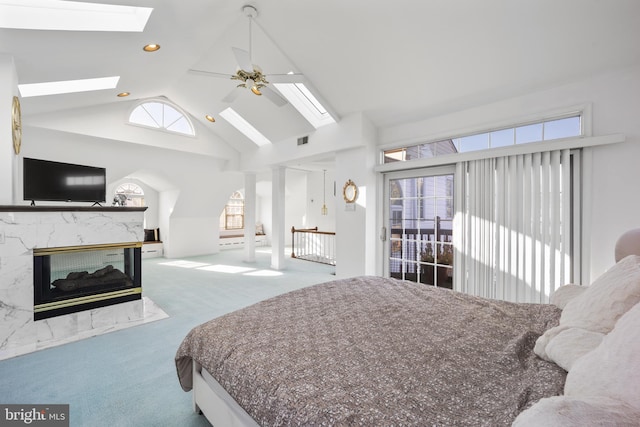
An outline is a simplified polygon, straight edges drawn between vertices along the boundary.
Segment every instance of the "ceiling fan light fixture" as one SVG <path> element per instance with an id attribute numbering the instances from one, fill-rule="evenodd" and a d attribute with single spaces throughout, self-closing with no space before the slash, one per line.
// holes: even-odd
<path id="1" fill-rule="evenodd" d="M 287 101 L 274 91 L 269 88 L 270 83 L 265 77 L 260 67 L 252 62 L 252 31 L 252 21 L 258 14 L 257 9 L 251 5 L 245 5 L 242 9 L 246 17 L 249 18 L 249 49 L 248 51 L 235 47 L 231 48 L 237 64 L 236 72 L 230 76 L 228 74 L 211 72 L 200 70 L 188 70 L 193 72 L 213 75 L 216 77 L 226 77 L 237 83 L 235 88 L 226 96 L 221 101 L 228 103 L 233 102 L 242 91 L 239 88 L 251 90 L 254 95 L 259 96 L 263 95 L 278 107 L 285 105 Z"/>
<path id="2" fill-rule="evenodd" d="M 328 209 L 326 205 L 326 170 L 327 169 L 323 170 L 323 205 L 321 209 L 321 215 L 326 216 L 328 213 Z"/>
<path id="3" fill-rule="evenodd" d="M 259 89 L 258 85 L 255 80 L 251 78 L 247 78 L 245 81 L 244 86 L 249 89 L 256 95 L 260 96 L 262 94 Z"/>

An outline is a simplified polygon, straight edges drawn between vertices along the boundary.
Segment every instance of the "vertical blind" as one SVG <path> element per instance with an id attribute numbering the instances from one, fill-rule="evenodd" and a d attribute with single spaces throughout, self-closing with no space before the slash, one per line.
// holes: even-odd
<path id="1" fill-rule="evenodd" d="M 461 162 L 457 164 L 456 218 L 455 271 L 456 289 L 474 295 L 516 302 L 547 303 L 553 291 L 570 280 L 571 260 L 571 152 L 567 149 L 547 152 L 518 155 Z"/>

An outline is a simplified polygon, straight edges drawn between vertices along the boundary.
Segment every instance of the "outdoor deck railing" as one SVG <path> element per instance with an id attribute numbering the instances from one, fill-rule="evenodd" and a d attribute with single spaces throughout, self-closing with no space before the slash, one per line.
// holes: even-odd
<path id="1" fill-rule="evenodd" d="M 298 229 L 291 227 L 292 237 L 292 250 L 291 257 L 325 264 L 336 265 L 335 244 L 335 232 L 318 231 L 318 227 L 306 229 Z"/>

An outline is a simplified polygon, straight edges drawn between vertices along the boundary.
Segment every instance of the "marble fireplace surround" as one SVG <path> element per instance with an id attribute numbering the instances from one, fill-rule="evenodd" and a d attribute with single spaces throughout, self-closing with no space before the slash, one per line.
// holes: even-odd
<path id="1" fill-rule="evenodd" d="M 65 343 L 169 317 L 146 296 L 141 299 L 36 321 L 33 320 L 34 295 L 33 276 L 33 249 L 57 247 L 143 242 L 143 217 L 145 208 L 114 207 L 26 206 L 0 206 L 0 360 Z"/>

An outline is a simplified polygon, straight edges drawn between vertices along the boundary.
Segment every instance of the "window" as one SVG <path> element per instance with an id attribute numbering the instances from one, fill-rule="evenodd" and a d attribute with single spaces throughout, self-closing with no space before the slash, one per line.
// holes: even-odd
<path id="1" fill-rule="evenodd" d="M 141 187 L 133 183 L 124 183 L 117 187 L 115 191 L 113 203 L 114 206 L 126 206 L 141 207 L 145 206 L 144 193 Z"/>
<path id="2" fill-rule="evenodd" d="M 259 146 L 270 145 L 271 141 L 267 138 L 248 122 L 234 110 L 230 107 L 229 107 L 219 113 L 223 118 L 257 145 Z"/>
<path id="3" fill-rule="evenodd" d="M 110 31 L 139 32 L 143 31 L 154 8 L 104 4 L 93 2 L 68 1 L 52 0 L 47 1 L 37 0 L 22 0 L 18 2 L 0 2 L 0 28 L 75 31 Z"/>
<path id="4" fill-rule="evenodd" d="M 159 101 L 147 101 L 137 106 L 131 113 L 129 117 L 129 123 L 185 135 L 194 136 L 195 132 L 191 123 L 187 116 L 174 107 L 165 102 Z"/>
<path id="5" fill-rule="evenodd" d="M 299 113 L 311 124 L 317 129 L 328 124 L 335 123 L 335 120 L 320 101 L 314 95 L 304 83 L 275 83 L 274 85 Z"/>
<path id="6" fill-rule="evenodd" d="M 119 81 L 120 76 L 96 78 L 74 80 L 48 82 L 40 83 L 34 83 L 18 85 L 22 97 L 44 96 L 49 95 L 84 92 L 111 89 L 116 88 Z"/>
<path id="7" fill-rule="evenodd" d="M 431 171 L 421 171 L 416 174 L 411 172 L 408 177 L 403 172 L 388 175 L 386 186 L 388 194 L 388 228 L 390 233 L 386 249 L 389 275 L 391 277 L 452 289 L 453 285 L 453 232 L 454 204 L 453 194 L 454 188 L 454 173 L 442 173 L 441 169 L 437 174 Z"/>
<path id="8" fill-rule="evenodd" d="M 239 192 L 234 192 L 221 214 L 220 219 L 220 230 L 239 230 L 244 228 L 244 200 L 243 195 Z"/>
<path id="9" fill-rule="evenodd" d="M 450 154 L 490 149 L 519 144 L 546 141 L 557 139 L 582 136 L 581 114 L 554 119 L 501 129 L 433 142 L 423 143 L 406 147 L 396 148 L 384 151 L 383 156 L 383 162 L 388 163 L 435 157 Z"/>

